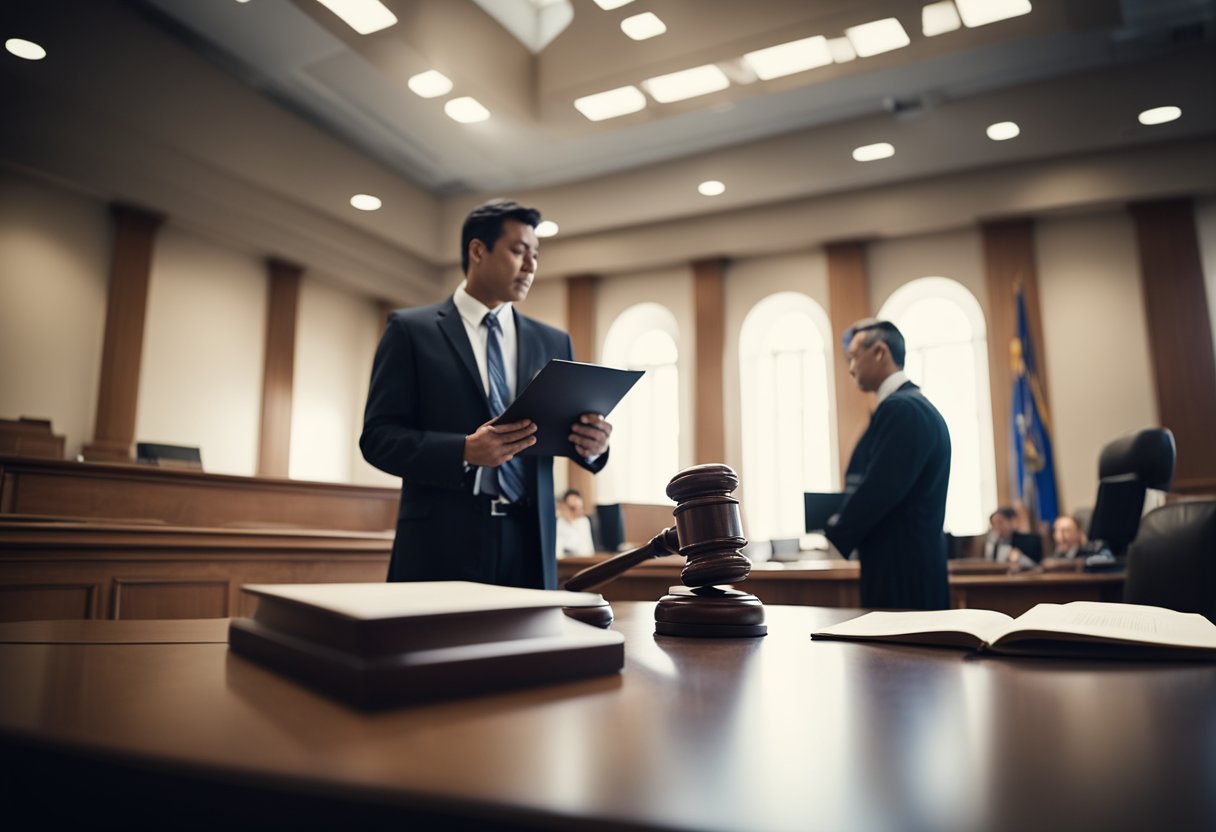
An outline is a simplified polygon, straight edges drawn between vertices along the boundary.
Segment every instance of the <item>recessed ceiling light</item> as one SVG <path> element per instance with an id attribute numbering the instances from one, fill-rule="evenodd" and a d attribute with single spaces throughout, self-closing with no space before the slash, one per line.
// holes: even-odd
<path id="1" fill-rule="evenodd" d="M 716 196 L 722 194 L 726 189 L 725 185 L 721 181 L 715 180 L 708 180 L 698 184 L 698 192 L 703 195 L 708 196 Z"/>
<path id="2" fill-rule="evenodd" d="M 543 220 L 536 227 L 535 232 L 538 237 L 545 238 L 554 236 L 559 232 L 559 227 L 557 223 L 550 220 Z"/>
<path id="3" fill-rule="evenodd" d="M 579 98 L 574 101 L 574 106 L 587 118 L 592 121 L 599 121 L 628 114 L 642 110 L 646 105 L 646 99 L 640 90 L 631 85 Z"/>
<path id="4" fill-rule="evenodd" d="M 378 0 L 317 0 L 358 33 L 365 35 L 390 27 L 397 22 L 396 16 Z"/>
<path id="5" fill-rule="evenodd" d="M 623 19 L 620 25 L 623 32 L 631 38 L 638 41 L 648 39 L 663 34 L 668 28 L 658 16 L 651 12 L 646 12 Z"/>
<path id="6" fill-rule="evenodd" d="M 961 25 L 959 14 L 953 0 L 944 0 L 944 2 L 936 2 L 925 5 L 922 9 L 922 32 L 924 36 L 931 37 L 957 30 Z"/>
<path id="7" fill-rule="evenodd" d="M 46 50 L 40 45 L 31 41 L 19 38 L 8 38 L 5 43 L 5 47 L 7 51 L 16 56 L 28 60 L 42 60 L 46 55 Z"/>
<path id="8" fill-rule="evenodd" d="M 661 103 L 668 103 L 683 100 L 718 91 L 727 88 L 731 82 L 717 65 L 709 64 L 682 71 L 652 78 L 643 81 L 642 85 L 655 100 Z"/>
<path id="9" fill-rule="evenodd" d="M 1005 141 L 1017 137 L 1020 133 L 1020 128 L 1015 122 L 1007 121 L 990 124 L 986 129 L 986 133 L 989 139 L 996 141 Z"/>
<path id="10" fill-rule="evenodd" d="M 837 63 L 844 63 L 856 59 L 857 55 L 851 43 L 847 37 L 840 37 L 827 40 L 827 46 L 833 60 Z"/>
<path id="11" fill-rule="evenodd" d="M 768 80 L 827 65 L 833 63 L 833 57 L 828 47 L 827 40 L 824 36 L 814 36 L 747 53 L 743 57 L 744 62 L 752 69 L 761 80 Z"/>
<path id="12" fill-rule="evenodd" d="M 910 42 L 908 35 L 896 18 L 885 18 L 845 29 L 846 34 L 858 56 L 867 57 L 907 46 Z"/>
<path id="13" fill-rule="evenodd" d="M 356 194 L 350 198 L 350 204 L 357 209 L 364 211 L 374 211 L 379 209 L 382 205 L 381 201 L 377 196 L 366 194 Z"/>
<path id="14" fill-rule="evenodd" d="M 634 1 L 632 0 L 593 0 L 603 10 L 608 11 L 619 8 Z"/>
<path id="15" fill-rule="evenodd" d="M 860 162 L 871 161 L 891 157 L 894 153 L 894 148 L 890 143 L 882 142 L 856 148 L 852 153 L 853 159 Z"/>
<path id="16" fill-rule="evenodd" d="M 1155 125 L 1170 122 L 1180 118 L 1181 114 L 1181 109 L 1176 106 L 1162 106 L 1142 111 L 1137 118 L 1142 125 Z"/>
<path id="17" fill-rule="evenodd" d="M 461 123 L 474 123 L 487 120 L 490 116 L 490 112 L 474 98 L 466 96 L 453 99 L 445 103 L 445 113 L 454 120 Z"/>
<path id="18" fill-rule="evenodd" d="M 427 70 L 409 78 L 407 83 L 412 92 L 423 98 L 432 98 L 444 95 L 451 91 L 453 84 L 451 80 L 441 73 L 435 70 Z"/>
<path id="19" fill-rule="evenodd" d="M 1032 12 L 1031 3 L 1027 0 L 956 0 L 958 10 L 964 24 L 968 27 L 978 27 L 1002 20 L 1023 15 Z"/>

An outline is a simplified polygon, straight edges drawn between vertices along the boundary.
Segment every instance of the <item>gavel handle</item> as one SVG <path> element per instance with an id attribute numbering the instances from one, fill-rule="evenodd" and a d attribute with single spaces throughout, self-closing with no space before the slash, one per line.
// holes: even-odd
<path id="1" fill-rule="evenodd" d="M 679 543 L 676 528 L 670 527 L 659 533 L 643 546 L 615 556 L 603 562 L 591 566 L 575 574 L 564 585 L 565 589 L 571 591 L 584 591 L 596 588 L 612 580 L 634 566 L 646 560 L 672 554 L 679 554 Z"/>

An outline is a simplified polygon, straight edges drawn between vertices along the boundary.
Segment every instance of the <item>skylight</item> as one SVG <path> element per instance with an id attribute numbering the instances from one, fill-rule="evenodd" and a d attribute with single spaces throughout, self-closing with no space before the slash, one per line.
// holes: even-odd
<path id="1" fill-rule="evenodd" d="M 376 32 L 394 25 L 397 21 L 396 16 L 378 0 L 317 0 L 358 33 L 364 35 Z"/>
<path id="2" fill-rule="evenodd" d="M 463 96 L 451 100 L 445 103 L 445 113 L 454 120 L 461 123 L 474 123 L 484 121 L 490 117 L 490 112 L 473 97 Z"/>
<path id="3" fill-rule="evenodd" d="M 599 121 L 617 117 L 642 110 L 646 105 L 645 96 L 634 86 L 630 85 L 599 93 L 582 97 L 574 101 L 575 108 L 591 121 Z"/>
<path id="4" fill-rule="evenodd" d="M 1030 13 L 1032 9 L 1031 3 L 1027 0 L 955 0 L 962 22 L 968 27 L 977 27 Z"/>
<path id="5" fill-rule="evenodd" d="M 641 84 L 655 100 L 661 103 L 671 103 L 726 89 L 730 83 L 726 75 L 716 65 L 710 64 L 644 80 Z"/>
<path id="6" fill-rule="evenodd" d="M 845 29 L 846 35 L 859 57 L 868 57 L 907 46 L 910 42 L 909 36 L 896 18 L 885 18 Z"/>
<path id="7" fill-rule="evenodd" d="M 432 98 L 444 95 L 451 91 L 453 84 L 451 80 L 441 73 L 435 70 L 428 70 L 410 77 L 407 82 L 411 91 L 423 98 Z"/>
<path id="8" fill-rule="evenodd" d="M 814 36 L 747 53 L 743 57 L 744 62 L 748 64 L 761 80 L 768 80 L 831 64 L 833 57 L 826 38 L 822 36 Z"/>
<path id="9" fill-rule="evenodd" d="M 633 40 L 642 41 L 662 34 L 667 31 L 667 27 L 659 17 L 650 11 L 623 19 L 620 25 L 623 32 Z"/>

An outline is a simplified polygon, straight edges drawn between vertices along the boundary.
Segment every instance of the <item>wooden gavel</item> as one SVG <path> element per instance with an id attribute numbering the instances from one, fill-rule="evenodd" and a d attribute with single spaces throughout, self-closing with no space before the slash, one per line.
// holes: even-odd
<path id="1" fill-rule="evenodd" d="M 672 512 L 677 524 L 658 533 L 647 544 L 580 571 L 565 583 L 564 588 L 573 591 L 591 590 L 608 582 L 642 561 L 678 553 L 688 559 L 681 573 L 681 581 L 686 587 L 697 588 L 745 580 L 750 572 L 750 562 L 740 551 L 748 542 L 743 535 L 738 500 L 728 495 L 739 486 L 739 477 L 728 465 L 706 464 L 688 468 L 673 477 L 666 489 L 667 495 L 678 503 Z"/>

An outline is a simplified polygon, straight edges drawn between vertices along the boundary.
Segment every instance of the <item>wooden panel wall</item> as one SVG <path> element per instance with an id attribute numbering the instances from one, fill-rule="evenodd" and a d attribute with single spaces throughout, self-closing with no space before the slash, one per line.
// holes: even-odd
<path id="1" fill-rule="evenodd" d="M 1049 416 L 1051 412 L 1045 358 L 1048 347 L 1043 336 L 1040 311 L 1033 223 L 1029 218 L 983 224 L 981 231 L 988 300 L 987 333 L 998 500 L 1001 505 L 1011 504 L 1017 492 L 1012 481 L 1016 468 L 1012 459 L 1011 392 L 1012 382 L 1011 343 L 1016 333 L 1016 286 L 1021 285 L 1026 305 L 1028 321 Z"/>
<path id="2" fill-rule="evenodd" d="M 258 476 L 287 477 L 289 467 L 296 324 L 301 267 L 273 259 L 267 262 L 269 288 L 258 465 Z"/>
<path id="3" fill-rule="evenodd" d="M 115 204 L 110 207 L 115 226 L 98 397 L 93 441 L 85 444 L 82 454 L 88 460 L 126 461 L 133 459 L 137 403 L 148 287 L 155 236 L 164 216 L 130 206 Z"/>
<path id="4" fill-rule="evenodd" d="M 1210 320 L 1192 199 L 1174 199 L 1132 204 L 1130 209 L 1136 228 L 1139 250 L 1141 279 L 1160 423 L 1174 433 L 1178 453 L 1173 490 L 1182 493 L 1216 493 L 1216 359 L 1210 334 Z"/>
<path id="5" fill-rule="evenodd" d="M 596 312 L 597 288 L 601 278 L 594 275 L 579 275 L 566 278 L 566 317 L 568 332 L 571 337 L 576 360 L 593 363 L 597 361 L 595 319 Z M 568 487 L 578 490 L 583 496 L 585 504 L 588 508 L 596 504 L 595 476 L 570 460 L 566 460 Z"/>
<path id="6" fill-rule="evenodd" d="M 694 395 L 694 464 L 719 463 L 725 461 L 724 388 L 725 314 L 724 288 L 726 260 L 721 258 L 694 261 L 695 390 Z"/>
<path id="7" fill-rule="evenodd" d="M 865 242 L 853 241 L 828 244 L 825 248 L 829 291 L 829 316 L 832 329 L 832 349 L 837 409 L 837 435 L 841 481 L 853 450 L 867 426 L 873 405 L 873 395 L 863 393 L 849 374 L 845 352 L 836 340 L 856 321 L 873 315 L 869 297 Z"/>

